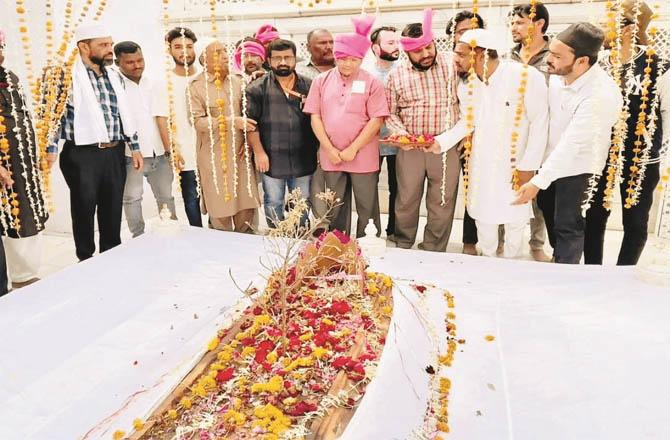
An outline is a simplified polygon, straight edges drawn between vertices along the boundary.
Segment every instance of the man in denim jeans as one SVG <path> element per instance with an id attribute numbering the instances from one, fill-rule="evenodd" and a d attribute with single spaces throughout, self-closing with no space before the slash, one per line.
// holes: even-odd
<path id="1" fill-rule="evenodd" d="M 155 116 L 165 116 L 165 109 L 158 108 L 160 103 L 156 103 L 153 83 L 143 74 L 145 66 L 141 48 L 135 42 L 125 41 L 114 45 L 115 61 L 124 79 L 124 84 L 131 111 L 131 115 L 137 127 L 140 147 L 144 161 L 144 169 L 138 170 L 133 167 L 129 151 L 126 152 L 126 164 L 127 174 L 124 191 L 123 202 L 126 219 L 133 237 L 143 234 L 145 225 L 142 213 L 143 177 L 146 177 L 153 191 L 159 210 L 165 205 L 170 210 L 173 219 L 176 219 L 174 198 L 171 193 L 172 188 L 173 174 L 169 158 L 169 151 L 164 150 Z"/>
<path id="2" fill-rule="evenodd" d="M 296 60 L 296 48 L 293 42 L 281 39 L 271 42 L 268 48 L 268 58 L 272 72 L 252 82 L 247 89 L 248 105 L 248 117 L 257 122 L 257 131 L 248 132 L 249 142 L 253 148 L 256 168 L 261 174 L 264 193 L 264 208 L 269 227 L 284 219 L 285 190 L 299 188 L 304 199 L 309 198 L 311 177 L 316 168 L 317 141 L 310 124 L 310 117 L 302 112 L 303 104 L 311 85 L 311 80 L 295 72 Z M 301 221 L 303 227 L 306 223 L 309 216 L 306 212 Z"/>
<path id="3" fill-rule="evenodd" d="M 194 45 L 197 41 L 195 34 L 189 28 L 177 27 L 169 31 L 165 38 L 175 65 L 174 69 L 167 72 L 168 81 L 172 88 L 171 96 L 174 113 L 173 124 L 177 131 L 171 137 L 167 114 L 163 117 L 156 117 L 163 144 L 168 151 L 173 144 L 175 157 L 173 159 L 179 170 L 180 183 L 185 210 L 190 226 L 202 227 L 202 219 L 196 167 L 195 133 L 191 125 L 192 111 L 188 103 L 190 98 L 187 90 L 190 82 L 197 76 L 199 72 L 196 66 Z M 162 99 L 161 108 L 167 113 L 170 108 L 170 95 L 166 84 L 161 89 L 160 95 Z"/>

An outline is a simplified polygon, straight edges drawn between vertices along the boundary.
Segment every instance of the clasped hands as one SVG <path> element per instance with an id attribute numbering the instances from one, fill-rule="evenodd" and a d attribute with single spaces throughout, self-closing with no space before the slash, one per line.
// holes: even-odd
<path id="1" fill-rule="evenodd" d="M 350 162 L 354 160 L 357 154 L 358 150 L 351 146 L 348 147 L 343 150 L 339 150 L 332 146 L 328 146 L 326 150 L 328 157 L 333 164 L 335 165 L 339 164 L 343 162 Z"/>

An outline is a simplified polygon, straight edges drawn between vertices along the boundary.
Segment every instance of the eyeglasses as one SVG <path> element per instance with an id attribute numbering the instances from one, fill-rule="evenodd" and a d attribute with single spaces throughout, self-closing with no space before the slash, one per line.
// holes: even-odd
<path id="1" fill-rule="evenodd" d="M 287 62 L 291 62 L 296 60 L 296 57 L 294 56 L 271 56 L 270 58 L 271 62 L 283 62 L 281 61 Z"/>

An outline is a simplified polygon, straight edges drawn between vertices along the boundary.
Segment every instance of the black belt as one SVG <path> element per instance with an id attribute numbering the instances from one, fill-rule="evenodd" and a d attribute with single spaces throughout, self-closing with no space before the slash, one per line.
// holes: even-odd
<path id="1" fill-rule="evenodd" d="M 68 142 L 79 147 L 96 147 L 100 149 L 104 149 L 111 148 L 115 147 L 121 143 L 121 141 L 101 142 L 100 143 L 88 144 L 80 145 L 76 144 L 72 141 L 66 141 Z"/>

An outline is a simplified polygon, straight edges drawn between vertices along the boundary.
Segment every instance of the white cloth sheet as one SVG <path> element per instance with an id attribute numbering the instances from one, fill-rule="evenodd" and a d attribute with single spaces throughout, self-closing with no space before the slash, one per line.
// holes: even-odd
<path id="1" fill-rule="evenodd" d="M 343 439 L 405 439 L 421 423 L 428 393 L 431 341 L 426 335 L 426 321 L 441 329 L 446 309 L 440 295 L 445 287 L 455 295 L 458 336 L 467 340 L 456 354 L 453 368 L 444 371 L 453 383 L 449 406 L 451 439 L 544 439 L 670 439 L 665 409 L 669 390 L 670 288 L 649 287 L 636 279 L 633 269 L 565 266 L 393 249 L 372 263 L 372 269 L 394 275 L 396 284 L 393 322 L 377 373 Z M 171 236 L 147 234 L 105 254 L 68 269 L 0 301 L 0 439 L 43 439 L 110 438 L 115 429 L 131 430 L 133 418 L 145 418 L 197 360 L 218 327 L 223 325 L 240 297 L 227 272 L 233 266 L 236 280 L 241 286 L 258 279 L 264 238 L 190 228 Z M 425 304 L 417 308 L 417 293 L 408 285 L 414 281 L 439 287 L 426 293 Z M 488 333 L 497 337 L 493 343 L 483 340 Z"/>

